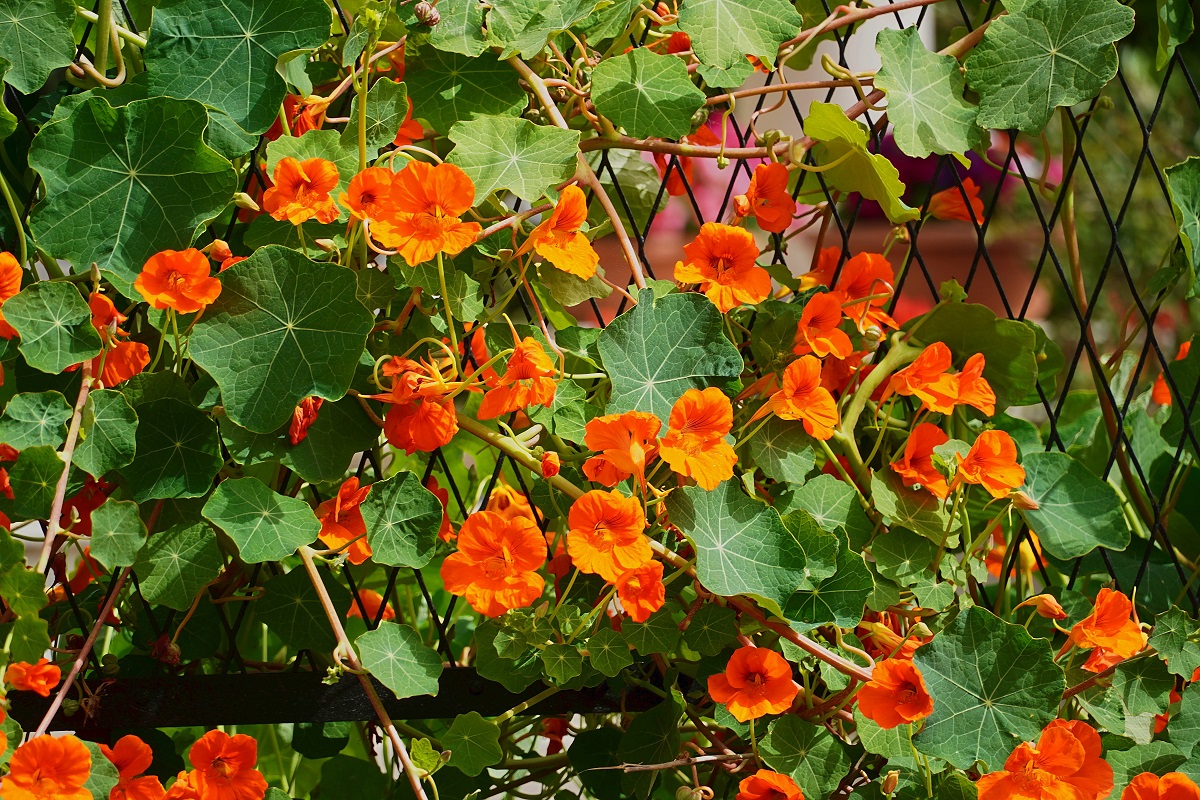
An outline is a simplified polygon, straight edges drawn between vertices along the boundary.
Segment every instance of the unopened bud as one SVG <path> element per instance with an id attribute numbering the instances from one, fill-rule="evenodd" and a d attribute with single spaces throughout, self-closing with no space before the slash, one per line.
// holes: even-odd
<path id="1" fill-rule="evenodd" d="M 322 250 L 331 253 L 337 250 L 337 248 L 333 240 L 325 238 L 314 239 L 314 244 Z"/>
<path id="2" fill-rule="evenodd" d="M 420 2 L 414 8 L 414 14 L 417 21 L 422 24 L 429 26 L 437 25 L 440 21 L 440 14 L 434 5 L 428 2 Z"/>
<path id="3" fill-rule="evenodd" d="M 62 702 L 61 707 L 64 716 L 70 717 L 75 715 L 79 711 L 80 705 L 78 700 L 72 699 L 67 699 Z"/>
<path id="4" fill-rule="evenodd" d="M 909 628 L 909 634 L 913 637 L 924 640 L 933 636 L 933 631 L 923 622 L 917 622 Z"/>
<path id="5" fill-rule="evenodd" d="M 257 202 L 248 194 L 244 192 L 236 192 L 233 197 L 234 204 L 239 208 L 256 211 L 260 211 L 261 209 Z"/>
<path id="6" fill-rule="evenodd" d="M 883 778 L 881 782 L 881 789 L 884 795 L 891 795 L 896 791 L 900 774 L 898 770 L 890 770 Z"/>
<path id="7" fill-rule="evenodd" d="M 208 252 L 211 259 L 219 263 L 223 262 L 233 256 L 230 246 L 224 241 L 220 239 L 216 239 L 212 243 Z"/>
<path id="8" fill-rule="evenodd" d="M 684 786 L 677 789 L 675 796 L 675 800 L 700 800 L 704 797 L 699 788 Z"/>
<path id="9" fill-rule="evenodd" d="M 1015 507 L 1020 510 L 1038 510 L 1040 507 L 1036 501 L 1024 492 L 1019 490 L 1011 492 L 1010 497 Z"/>
<path id="10" fill-rule="evenodd" d="M 541 464 L 542 473 L 545 478 L 551 478 L 559 474 L 561 467 L 561 463 L 559 455 L 554 452 L 547 452 L 542 455 Z"/>
<path id="11" fill-rule="evenodd" d="M 101 660 L 101 672 L 107 677 L 115 677 L 119 672 L 120 668 L 117 657 L 112 654 L 106 654 Z"/>

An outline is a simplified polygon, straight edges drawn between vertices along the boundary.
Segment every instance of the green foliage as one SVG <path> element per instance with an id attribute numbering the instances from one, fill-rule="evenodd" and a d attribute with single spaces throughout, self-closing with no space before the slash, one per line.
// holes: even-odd
<path id="1" fill-rule="evenodd" d="M 140 502 L 145 500 L 204 496 L 211 488 L 211 481 L 223 464 L 216 427 L 209 417 L 191 405 L 176 399 L 164 398 L 144 403 L 137 407 L 139 419 L 135 439 L 135 456 L 127 472 L 134 499 Z"/>
<path id="2" fill-rule="evenodd" d="M 691 83 L 686 66 L 678 58 L 657 55 L 644 48 L 637 48 L 622 56 L 603 60 L 593 72 L 593 94 L 597 110 L 630 135 L 639 138 L 654 136 L 678 138 L 691 132 L 691 117 L 704 103 L 704 94 Z"/>
<path id="3" fill-rule="evenodd" d="M 73 464 L 95 476 L 100 476 L 110 471 L 127 466 L 134 459 L 136 443 L 137 414 L 123 394 L 112 390 L 96 390 L 89 393 L 81 418 L 80 435 L 73 457 Z"/>
<path id="4" fill-rule="evenodd" d="M 1033 453 L 1021 459 L 1027 475 L 1023 490 L 1038 507 L 1021 512 L 1032 530 L 1037 532 L 1042 546 L 1049 554 L 1062 559 L 1077 558 L 1100 546 L 1115 551 L 1123 550 L 1130 542 L 1130 532 L 1121 510 L 1120 500 L 1112 487 L 1094 476 L 1081 462 L 1064 453 Z"/>
<path id="5" fill-rule="evenodd" d="M 308 504 L 301 500 L 280 495 L 255 478 L 248 477 L 223 481 L 209 498 L 203 509 L 204 517 L 234 541 L 243 560 L 249 563 L 280 560 L 295 553 L 298 548 L 315 542 L 321 526 Z"/>
<path id="6" fill-rule="evenodd" d="M 399 699 L 424 694 L 436 696 L 439 688 L 438 680 L 443 668 L 440 656 L 422 642 L 419 634 L 411 626 L 384 621 L 378 628 L 363 634 L 356 639 L 355 644 L 359 651 L 363 665 Z"/>
<path id="7" fill-rule="evenodd" d="M 697 0 L 681 6 L 679 21 L 680 28 L 691 36 L 696 55 L 702 63 L 724 69 L 732 68 L 747 56 L 753 56 L 772 68 L 779 46 L 797 34 L 803 21 L 792 5 L 784 0 L 767 0 L 761 3 L 750 0 Z"/>
<path id="8" fill-rule="evenodd" d="M 75 19 L 75 4 L 69 0 L 5 0 L 0 5 L 0 55 L 11 64 L 11 69 L 4 77 L 5 82 L 22 93 L 31 94 L 43 86 L 50 73 L 71 63 L 75 55 L 75 45 L 70 28 Z"/>
<path id="9" fill-rule="evenodd" d="M 110 500 L 91 513 L 92 534 L 90 546 L 92 556 L 108 570 L 133 565 L 147 538 L 147 531 L 138 514 L 138 507 L 134 502 Z"/>
<path id="10" fill-rule="evenodd" d="M 19 450 L 35 446 L 59 447 L 66 438 L 66 423 L 71 413 L 71 407 L 60 393 L 51 391 L 38 393 L 21 393 L 12 398 L 4 409 L 4 415 L 0 422 L 0 442 Z"/>
<path id="11" fill-rule="evenodd" d="M 843 745 L 825 729 L 788 715 L 772 722 L 759 748 L 765 762 L 773 770 L 791 776 L 807 796 L 818 797 L 826 796 L 837 788 L 850 765 L 850 759 Z"/>
<path id="12" fill-rule="evenodd" d="M 425 566 L 432 558 L 443 513 L 441 502 L 428 490 L 424 488 L 416 475 L 405 472 L 371 485 L 370 493 L 361 506 L 364 520 L 367 526 L 367 541 L 371 546 L 373 559 L 380 564 L 418 568 Z"/>
<path id="13" fill-rule="evenodd" d="M 549 187 L 569 178 L 575 171 L 579 132 L 533 124 L 527 120 L 501 116 L 476 115 L 473 119 L 456 123 L 446 136 L 456 145 L 448 160 L 462 168 L 474 183 L 477 197 L 484 197 L 497 190 L 508 190 L 530 203 L 543 195 Z"/>
<path id="14" fill-rule="evenodd" d="M 486 768 L 500 762 L 503 757 L 503 752 L 499 743 L 501 733 L 500 729 L 495 723 L 484 718 L 478 712 L 472 711 L 457 716 L 443 738 L 443 744 L 450 752 L 450 764 L 470 776 L 478 775 Z"/>
<path id="15" fill-rule="evenodd" d="M 90 322 L 91 315 L 87 305 L 71 285 L 59 283 L 38 282 L 28 286 L 17 295 L 4 303 L 4 318 L 21 336 L 20 351 L 29 365 L 44 372 L 57 373 L 72 365 L 99 355 L 101 344 L 100 339 Z"/>
<path id="16" fill-rule="evenodd" d="M 216 536 L 207 525 L 199 524 L 185 525 L 156 532 L 141 550 L 133 566 L 133 571 L 138 576 L 140 594 L 150 603 L 159 604 L 178 611 L 186 611 L 191 605 L 195 596 L 219 573 L 224 563 L 217 545 Z"/>

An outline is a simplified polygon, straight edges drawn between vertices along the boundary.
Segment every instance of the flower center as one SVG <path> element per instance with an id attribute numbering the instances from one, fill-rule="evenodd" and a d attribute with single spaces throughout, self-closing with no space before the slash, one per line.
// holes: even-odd
<path id="1" fill-rule="evenodd" d="M 222 777 L 227 778 L 231 777 L 235 770 L 236 769 L 222 758 L 217 758 L 212 763 L 212 770 Z"/>
<path id="2" fill-rule="evenodd" d="M 172 270 L 167 273 L 166 282 L 170 289 L 174 291 L 179 291 L 186 283 L 186 279 L 178 271 Z"/>
<path id="3" fill-rule="evenodd" d="M 487 578 L 492 579 L 507 577 L 511 572 L 512 559 L 511 554 L 507 546 L 504 546 L 501 551 L 497 553 L 483 562 L 482 567 L 484 573 Z"/>
<path id="4" fill-rule="evenodd" d="M 747 686 L 747 691 L 755 695 L 759 695 L 765 690 L 766 678 L 761 672 L 752 672 L 747 674 L 746 678 Z"/>

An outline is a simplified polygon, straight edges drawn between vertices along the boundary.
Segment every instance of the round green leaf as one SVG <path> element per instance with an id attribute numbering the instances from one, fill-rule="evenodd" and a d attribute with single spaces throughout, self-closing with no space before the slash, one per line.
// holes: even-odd
<path id="1" fill-rule="evenodd" d="M 409 112 L 406 83 L 389 80 L 379 80 L 369 89 L 367 97 L 365 130 L 368 158 L 374 158 L 381 148 L 392 143 Z M 344 127 L 341 137 L 343 147 L 353 149 L 357 158 L 358 123 Z M 358 120 L 359 99 L 356 93 L 351 104 L 350 119 Z"/>
<path id="2" fill-rule="evenodd" d="M 205 524 L 198 523 L 168 529 L 154 534 L 142 549 L 133 567 L 141 594 L 148 603 L 163 605 L 178 611 L 186 611 L 191 605 L 197 593 L 216 577 L 223 565 L 223 559 L 217 544 L 216 534 Z"/>
<path id="3" fill-rule="evenodd" d="M 679 27 L 690 36 L 696 57 L 705 64 L 729 70 L 748 55 L 757 57 L 768 67 L 773 67 L 780 44 L 800 34 L 803 21 L 792 4 L 784 0 L 690 0 L 682 4 L 679 14 Z"/>
<path id="4" fill-rule="evenodd" d="M 636 48 L 628 53 L 604 59 L 592 72 L 592 97 L 598 111 L 635 138 L 658 137 L 677 139 L 691 132 L 693 114 L 704 105 L 705 96 L 691 81 L 686 65 L 680 58 L 668 55 L 658 55 L 645 48 Z"/>
<path id="5" fill-rule="evenodd" d="M 1200 639 L 1200 623 L 1190 617 L 1181 609 L 1174 607 L 1156 617 L 1153 630 L 1148 643 L 1166 662 L 1171 672 L 1188 680 L 1196 669 L 1200 667 L 1200 644 L 1195 640 Z"/>
<path id="6" fill-rule="evenodd" d="M 71 63 L 75 57 L 75 43 L 71 29 L 76 17 L 75 4 L 70 0 L 1 0 L 0 5 L 0 55 L 13 65 L 4 81 L 23 94 L 33 94 L 45 84 L 50 73 Z"/>
<path id="7" fill-rule="evenodd" d="M 623 669 L 633 664 L 633 660 L 628 643 L 621 634 L 609 628 L 602 628 L 587 641 L 588 656 L 592 666 L 607 677 L 615 677 Z"/>
<path id="8" fill-rule="evenodd" d="M 277 561 L 294 554 L 300 547 L 314 542 L 320 531 L 320 524 L 309 505 L 302 500 L 277 494 L 256 478 L 227 479 L 220 484 L 206 503 L 202 512 L 203 516 L 229 536 L 235 543 L 243 560 L 249 563 Z"/>
<path id="9" fill-rule="evenodd" d="M 73 463 L 90 474 L 99 477 L 110 471 L 128 465 L 134 459 L 136 443 L 137 414 L 122 393 L 112 390 L 93 390 L 89 395 L 85 404 L 81 421 L 80 436 L 73 455 Z"/>
<path id="10" fill-rule="evenodd" d="M 415 117 L 426 120 L 437 131 L 449 131 L 456 122 L 472 119 L 475 115 L 517 117 L 528 103 L 528 98 L 514 79 L 514 72 L 509 65 L 489 54 L 468 57 L 438 50 L 424 51 L 406 74 L 413 103 Z M 441 22 L 434 31 L 443 28 Z"/>
<path id="11" fill-rule="evenodd" d="M 91 757 L 91 768 L 83 788 L 91 792 L 93 798 L 106 798 L 119 781 L 120 777 L 118 769 L 114 763 L 107 758 L 97 743 L 89 741 L 82 742 L 87 748 Z"/>
<path id="12" fill-rule="evenodd" d="M 123 472 L 131 487 L 134 499 L 140 502 L 144 500 L 203 496 L 212 488 L 212 480 L 223 464 L 216 427 L 209 417 L 191 405 L 168 397 L 146 403 L 138 407 L 139 422 L 136 432 L 136 457 Z"/>
<path id="13" fill-rule="evenodd" d="M 1052 556 L 1062 559 L 1073 559 L 1085 555 L 1098 547 L 1119 551 L 1128 546 L 1131 534 L 1121 510 L 1121 502 L 1116 492 L 1109 484 L 1093 475 L 1083 464 L 1068 454 L 1056 452 L 1032 453 L 1022 459 L 1027 481 L 1021 490 L 1038 505 L 1035 509 L 1020 510 L 1030 529 L 1036 532 L 1043 548 Z"/>
<path id="14" fill-rule="evenodd" d="M 47 621 L 36 614 L 29 614 L 18 617 L 9 630 L 8 654 L 10 661 L 22 661 L 35 664 L 44 655 L 50 644 Z"/>
<path id="15" fill-rule="evenodd" d="M 439 499 L 422 485 L 419 477 L 409 472 L 402 472 L 394 476 L 371 484 L 370 493 L 360 506 L 367 529 L 367 540 L 371 547 L 373 560 L 380 564 L 418 568 L 424 567 L 432 560 L 444 511 Z"/>
<path id="16" fill-rule="evenodd" d="M 3 409 L 3 415 L 0 419 L 0 442 L 8 445 L 19 451 L 29 447 L 43 445 L 57 448 L 66 440 L 67 422 L 73 410 L 61 393 L 54 391 L 37 393 L 21 393 L 14 396 Z"/>
<path id="17" fill-rule="evenodd" d="M 793 621 L 793 628 L 804 631 L 826 624 L 833 624 L 843 628 L 853 628 L 862 618 L 866 603 L 874 589 L 874 581 L 862 555 L 849 547 L 847 541 L 839 538 L 839 546 L 836 556 L 836 571 L 832 576 L 822 579 L 815 587 L 802 589 L 790 597 L 783 609 L 785 618 Z"/>
<path id="18" fill-rule="evenodd" d="M 532 202 L 543 196 L 548 188 L 570 178 L 576 170 L 580 132 L 555 127 L 536 125 L 528 120 L 508 117 L 476 115 L 473 119 L 456 123 L 449 131 L 448 138 L 456 144 L 447 160 L 463 169 L 475 184 L 477 202 L 496 190 L 508 190 L 527 201 Z"/>
<path id="19" fill-rule="evenodd" d="M 18 615 L 36 615 L 47 603 L 47 597 L 44 590 L 45 576 L 22 564 L 0 573 L 0 595 L 11 610 Z"/>
<path id="20" fill-rule="evenodd" d="M 457 716 L 449 729 L 442 738 L 442 744 L 451 752 L 449 764 L 470 776 L 478 775 L 488 767 L 499 763 L 503 757 L 503 751 L 499 743 L 500 729 L 494 722 L 486 719 L 475 710 Z"/>
<path id="21" fill-rule="evenodd" d="M 91 322 L 91 314 L 87 304 L 74 286 L 66 283 L 41 281 L 32 284 L 4 303 L 4 318 L 20 335 L 19 349 L 30 367 L 52 374 L 60 373 L 69 366 L 88 360 L 99 354 L 102 342 Z"/>
<path id="22" fill-rule="evenodd" d="M 419 633 L 409 626 L 383 620 L 377 629 L 364 633 L 355 640 L 363 665 L 399 699 L 420 695 L 436 696 L 439 689 L 439 677 L 443 668 L 442 660 L 438 653 L 424 644 Z"/>
<path id="23" fill-rule="evenodd" d="M 802 484 L 815 465 L 815 455 L 812 445 L 814 440 L 805 433 L 802 422 L 779 419 L 772 415 L 767 422 L 750 441 L 748 447 L 753 464 L 774 480 L 798 484 Z"/>
<path id="24" fill-rule="evenodd" d="M 254 604 L 259 621 L 268 626 L 274 634 L 293 648 L 306 648 L 318 653 L 328 653 L 336 643 L 330 624 L 319 598 L 305 569 L 296 568 L 287 573 L 275 576 L 263 583 L 263 596 Z M 326 569 L 318 572 L 336 612 L 342 619 L 351 607 L 352 598 L 348 590 L 337 580 L 330 577 Z"/>
<path id="25" fill-rule="evenodd" d="M 137 504 L 129 501 L 120 501 L 109 499 L 91 513 L 92 530 L 90 553 L 109 571 L 134 564 L 141 549 L 147 540 L 147 530 L 140 517 Z"/>
<path id="26" fill-rule="evenodd" d="M 761 755 L 768 766 L 777 772 L 791 776 L 802 789 L 806 797 L 827 797 L 837 788 L 850 767 L 850 760 L 841 742 L 826 729 L 792 716 L 786 716 L 772 722 L 760 746 Z"/>
<path id="27" fill-rule="evenodd" d="M 64 465 L 56 450 L 49 446 L 36 446 L 21 451 L 15 464 L 8 468 L 10 484 L 14 495 L 10 505 L 5 502 L 12 515 L 20 519 L 45 519 L 49 516 L 57 483 L 61 476 Z"/>

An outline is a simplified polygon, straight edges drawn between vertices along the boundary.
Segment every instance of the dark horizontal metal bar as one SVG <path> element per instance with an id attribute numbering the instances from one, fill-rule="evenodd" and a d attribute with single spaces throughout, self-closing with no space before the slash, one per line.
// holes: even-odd
<path id="1" fill-rule="evenodd" d="M 69 717 L 59 711 L 49 729 L 75 731 L 173 727 L 374 720 L 375 715 L 357 678 L 347 675 L 333 685 L 324 684 L 322 674 L 307 672 L 255 674 L 119 678 L 87 682 L 96 699 L 88 716 L 81 710 Z M 539 682 L 519 693 L 510 692 L 501 685 L 480 677 L 474 668 L 450 668 L 442 673 L 438 695 L 398 699 L 380 683 L 374 682 L 389 715 L 398 720 L 444 719 L 473 710 L 487 716 L 499 715 L 547 688 Z M 560 691 L 527 711 L 547 716 L 644 710 L 659 701 L 651 692 L 635 687 L 626 690 L 623 697 L 605 684 L 592 688 Z M 11 701 L 10 713 L 27 731 L 37 726 L 51 701 L 29 692 L 13 691 L 8 696 Z"/>

